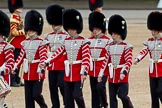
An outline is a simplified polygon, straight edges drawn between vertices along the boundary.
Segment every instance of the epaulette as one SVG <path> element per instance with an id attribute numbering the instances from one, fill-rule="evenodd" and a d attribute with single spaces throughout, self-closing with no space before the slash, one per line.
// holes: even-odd
<path id="1" fill-rule="evenodd" d="M 90 46 L 91 42 L 86 38 L 84 41 L 84 44 L 89 44 Z"/>
<path id="2" fill-rule="evenodd" d="M 133 45 L 131 44 L 127 44 L 126 42 L 126 48 L 124 49 L 133 49 Z"/>
<path id="3" fill-rule="evenodd" d="M 4 49 L 5 50 L 11 49 L 15 49 L 14 46 L 8 43 L 7 44 Z"/>
<path id="4" fill-rule="evenodd" d="M 49 41 L 45 40 L 43 40 L 40 45 L 41 46 L 48 45 L 49 43 Z"/>
<path id="5" fill-rule="evenodd" d="M 45 34 L 44 35 L 44 39 L 46 39 L 47 38 L 49 34 L 47 33 Z"/>

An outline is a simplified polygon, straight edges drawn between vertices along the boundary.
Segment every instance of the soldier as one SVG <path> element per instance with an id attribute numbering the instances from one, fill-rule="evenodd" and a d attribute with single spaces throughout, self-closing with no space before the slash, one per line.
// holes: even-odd
<path id="1" fill-rule="evenodd" d="M 89 0 L 89 9 L 93 12 L 102 12 L 103 8 L 103 0 Z"/>
<path id="2" fill-rule="evenodd" d="M 103 9 L 103 3 L 104 5 L 103 0 L 89 0 L 89 9 L 93 12 L 98 12 L 102 13 Z M 109 18 L 105 18 L 106 22 L 106 29 L 104 34 L 106 34 L 107 36 L 108 31 L 107 33 L 108 26 L 108 22 Z"/>
<path id="3" fill-rule="evenodd" d="M 22 62 L 24 63 L 23 68 L 24 74 L 23 76 L 25 84 L 25 102 L 26 108 L 35 108 L 35 104 L 34 101 L 36 101 L 39 105 L 42 108 L 47 108 L 47 106 L 42 95 L 41 96 L 43 83 L 45 76 L 45 70 L 42 69 L 38 66 L 42 63 L 47 59 L 47 47 L 49 43 L 49 42 L 38 37 L 39 36 L 41 35 L 43 27 L 43 18 L 40 13 L 34 10 L 31 10 L 26 14 L 25 19 L 25 31 L 27 34 L 29 38 L 28 38 L 21 42 L 22 48 L 20 54 L 17 59 L 14 67 L 17 68 L 22 64 Z"/>
<path id="4" fill-rule="evenodd" d="M 0 108 L 7 108 L 7 106 L 4 102 L 5 97 L 6 95 L 4 94 L 3 96 L 3 92 L 4 93 L 10 92 L 11 89 L 10 89 L 8 84 L 10 84 L 9 79 L 9 74 L 13 68 L 14 66 L 14 55 L 13 50 L 14 52 L 14 47 L 10 44 L 5 41 L 4 38 L 5 37 L 6 39 L 9 35 L 10 31 L 10 22 L 8 17 L 4 12 L 0 11 L 0 77 L 1 81 L 2 81 L 3 77 L 4 79 L 4 84 L 7 84 L 4 86 L 9 88 L 3 88 L 2 83 L 3 82 L 1 82 L 0 87 Z"/>
<path id="5" fill-rule="evenodd" d="M 144 58 L 149 52 L 150 57 L 149 64 L 150 62 L 149 71 L 149 79 L 150 83 L 151 101 L 152 101 L 151 108 L 160 108 L 159 103 L 159 98 L 162 103 L 162 71 L 161 73 L 162 67 L 162 38 L 161 34 L 162 28 L 162 13 L 155 11 L 156 12 L 152 12 L 148 15 L 147 24 L 147 28 L 150 30 L 153 37 L 151 38 L 149 38 L 143 43 L 145 47 L 144 47 L 143 51 L 142 49 L 136 58 L 135 57 L 134 63 L 135 65 L 139 62 L 144 59 Z"/>
<path id="6" fill-rule="evenodd" d="M 7 42 L 11 43 L 11 46 L 12 44 L 15 48 L 14 52 L 14 56 L 15 62 L 17 58 L 20 53 L 21 47 L 20 43 L 24 40 L 25 40 L 26 36 L 25 38 L 25 33 L 23 29 L 24 29 L 23 26 L 23 21 L 21 17 L 20 16 L 20 15 L 22 11 L 23 5 L 23 1 L 21 0 L 8 0 L 8 7 L 11 14 L 10 21 L 11 32 L 9 38 L 8 36 Z M 17 70 L 15 75 L 11 75 L 11 86 L 14 86 L 17 87 L 21 85 L 19 84 L 23 85 L 19 76 L 19 69 Z"/>
<path id="7" fill-rule="evenodd" d="M 110 104 L 110 108 L 118 108 L 116 96 L 119 95 L 117 96 L 121 99 L 123 106 L 123 108 L 133 108 L 132 102 L 131 102 L 129 97 L 128 96 L 128 80 L 131 64 L 132 66 L 132 53 L 133 47 L 132 45 L 125 42 L 123 41 L 126 39 L 127 33 L 127 25 L 125 20 L 122 16 L 118 15 L 113 15 L 110 17 L 108 30 L 110 35 L 112 36 L 113 42 L 112 42 L 108 45 L 106 47 L 109 57 L 108 58 L 109 77 L 108 82 L 109 80 L 109 90 Z"/>
<path id="8" fill-rule="evenodd" d="M 73 9 L 69 9 L 65 11 L 63 15 L 63 26 L 65 30 L 69 33 L 70 37 L 65 39 L 65 41 L 64 45 L 58 48 L 57 50 L 51 57 L 46 60 L 46 64 L 50 64 L 48 63 L 53 59 L 57 58 L 58 56 L 62 54 L 67 54 L 65 62 L 64 60 L 65 68 L 65 72 L 64 76 L 65 84 L 65 104 L 66 104 L 65 108 L 75 108 L 74 100 L 75 100 L 78 106 L 78 108 L 85 108 L 85 104 L 83 96 L 82 89 L 83 83 L 86 78 L 87 73 L 89 69 L 89 65 L 90 59 L 89 61 L 90 56 L 89 43 L 86 41 L 85 43 L 85 39 L 79 35 L 82 31 L 83 27 L 83 20 L 81 14 L 77 10 Z"/>
<path id="9" fill-rule="evenodd" d="M 111 41 L 110 38 L 109 38 L 104 34 L 106 29 L 106 22 L 105 17 L 102 13 L 96 12 L 92 12 L 89 17 L 89 28 L 92 33 L 92 35 L 88 40 L 90 41 L 90 45 L 92 61 L 92 69 L 88 72 L 90 77 L 90 83 L 92 95 L 91 97 L 92 101 L 92 108 L 99 108 L 103 107 L 106 108 L 108 107 L 106 91 L 106 85 L 108 74 L 108 68 L 104 69 L 100 71 L 101 68 L 103 64 L 102 64 L 104 60 L 107 53 L 106 49 L 105 51 L 105 46 Z M 106 63 L 107 65 L 107 62 L 104 62 L 104 64 Z"/>
<path id="10" fill-rule="evenodd" d="M 46 16 L 48 23 L 52 26 L 53 32 L 49 33 L 44 38 L 50 42 L 49 49 L 51 53 L 50 52 L 49 56 L 53 54 L 61 45 L 63 45 L 65 38 L 67 38 L 68 34 L 62 30 L 62 16 L 64 9 L 65 8 L 59 5 L 55 4 L 56 5 L 50 5 L 46 10 Z M 58 86 L 60 89 L 60 91 L 62 95 L 64 101 L 64 74 L 65 72 L 64 61 L 66 57 L 66 55 L 65 54 L 61 54 L 57 59 L 54 59 L 48 67 L 49 72 L 48 76 L 49 86 L 50 93 L 52 105 L 52 108 L 60 108 L 60 104 L 58 92 Z"/>

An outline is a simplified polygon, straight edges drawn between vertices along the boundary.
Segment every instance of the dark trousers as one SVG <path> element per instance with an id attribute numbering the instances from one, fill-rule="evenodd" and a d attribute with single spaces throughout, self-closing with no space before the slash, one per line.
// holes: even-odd
<path id="1" fill-rule="evenodd" d="M 75 108 L 74 100 L 75 100 L 78 107 L 79 108 L 86 108 L 85 105 L 84 98 L 83 97 L 81 85 L 81 81 L 73 82 L 66 82 L 65 80 L 65 104 L 66 104 L 65 108 Z"/>
<path id="2" fill-rule="evenodd" d="M 65 105 L 64 96 L 64 71 L 57 70 L 59 71 L 55 70 L 53 71 L 49 71 L 48 75 L 49 87 L 51 100 L 52 104 L 52 108 L 60 108 L 60 103 L 59 99 L 58 88 L 60 89 L 61 94 L 63 98 L 64 105 Z"/>
<path id="3" fill-rule="evenodd" d="M 123 106 L 123 108 L 133 108 L 132 102 L 131 102 L 129 97 L 127 96 L 128 94 L 128 83 L 118 83 L 120 84 L 109 83 L 109 90 L 110 104 L 110 108 L 118 108 L 118 104 L 116 96 L 119 95 L 117 96 L 121 99 Z"/>
<path id="4" fill-rule="evenodd" d="M 20 83 L 19 70 L 21 69 L 18 68 L 15 72 L 17 73 L 15 74 L 11 74 L 11 85 L 15 83 L 19 84 Z M 14 58 L 15 62 L 18 57 L 20 53 L 21 49 L 17 48 L 15 48 L 14 53 Z"/>
<path id="5" fill-rule="evenodd" d="M 151 97 L 152 103 L 151 108 L 160 108 L 159 102 L 159 98 L 162 104 L 162 77 L 160 78 L 150 78 L 150 87 Z"/>
<path id="6" fill-rule="evenodd" d="M 99 108 L 103 107 L 106 108 L 108 104 L 107 101 L 106 88 L 107 76 L 103 76 L 102 78 L 102 82 L 98 82 L 97 79 L 97 77 L 90 77 L 90 79 L 91 93 L 92 93 L 91 97 L 92 101 L 91 99 L 92 103 L 91 104 L 92 108 Z"/>
<path id="7" fill-rule="evenodd" d="M 24 108 L 35 108 L 35 101 L 39 104 L 40 108 L 47 108 L 47 106 L 43 97 L 41 94 L 42 92 L 43 80 L 27 81 L 25 79 L 25 103 L 26 107 Z"/>

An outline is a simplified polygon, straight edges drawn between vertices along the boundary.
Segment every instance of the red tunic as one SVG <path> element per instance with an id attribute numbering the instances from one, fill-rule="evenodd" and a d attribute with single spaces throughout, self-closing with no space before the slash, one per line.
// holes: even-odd
<path id="1" fill-rule="evenodd" d="M 92 66 L 88 73 L 90 76 L 96 77 L 100 76 L 101 78 L 104 74 L 104 76 L 108 76 L 108 68 L 106 67 L 103 71 L 103 73 L 99 73 L 101 72 L 102 65 L 107 65 L 107 62 L 103 62 L 105 59 L 107 52 L 105 48 L 106 45 L 111 41 L 110 38 L 109 39 L 106 35 L 102 34 L 101 35 L 97 40 L 94 36 L 93 36 L 88 39 L 90 42 L 90 48 L 91 52 L 92 62 L 91 66 Z"/>
<path id="2" fill-rule="evenodd" d="M 21 43 L 22 47 L 20 54 L 17 60 L 16 61 L 16 66 L 19 68 L 22 63 L 24 59 L 27 59 L 29 64 L 28 65 L 28 71 L 25 73 L 24 71 L 24 77 L 23 75 L 24 80 L 37 80 L 44 79 L 45 77 L 45 72 L 42 77 L 39 76 L 38 71 L 38 67 L 39 63 L 43 63 L 47 58 L 47 44 L 49 44 L 48 41 L 40 39 L 41 38 L 36 37 L 32 39 L 29 38 L 25 40 Z"/>
<path id="3" fill-rule="evenodd" d="M 21 47 L 20 43 L 24 40 L 26 39 L 25 34 L 23 28 L 24 30 L 23 25 L 23 23 L 21 17 L 18 15 L 13 13 L 11 16 L 10 20 L 11 32 L 12 37 L 13 38 L 9 37 L 10 39 L 7 41 L 9 42 L 16 48 L 21 48 Z"/>
<path id="4" fill-rule="evenodd" d="M 117 43 L 113 42 L 109 44 L 106 48 L 108 52 L 109 57 L 108 62 L 109 78 L 109 82 L 114 83 L 119 83 L 128 82 L 128 79 L 130 68 L 132 64 L 132 54 L 133 46 L 122 41 L 121 41 Z M 123 80 L 120 80 L 120 75 L 125 69 L 128 73 Z M 110 68 L 110 66 L 113 66 L 113 69 Z"/>
<path id="5" fill-rule="evenodd" d="M 45 39 L 49 41 L 50 42 L 49 46 L 49 50 L 52 55 L 55 51 L 56 53 L 56 51 L 59 47 L 63 45 L 65 38 L 69 37 L 68 36 L 68 35 L 67 33 L 60 30 L 61 31 L 56 32 L 58 33 L 54 32 L 47 34 L 47 36 L 45 36 Z M 66 59 L 66 55 L 64 54 L 60 54 L 60 56 L 54 59 L 48 67 L 48 70 L 65 70 L 64 61 Z"/>
<path id="6" fill-rule="evenodd" d="M 150 57 L 150 61 L 149 74 L 150 77 L 159 78 L 157 77 L 162 77 L 162 37 L 160 37 L 156 39 L 154 38 L 150 38 L 144 42 L 144 46 L 145 46 L 143 50 L 142 49 L 136 58 L 137 58 L 141 61 L 149 52 Z"/>
<path id="7" fill-rule="evenodd" d="M 88 72 L 90 63 L 90 53 L 89 44 L 84 38 L 80 36 L 76 36 L 75 38 L 73 37 L 74 38 L 68 37 L 70 38 L 65 39 L 65 41 L 64 45 L 59 48 L 58 49 L 52 56 L 51 58 L 53 59 L 57 58 L 60 54 L 66 54 L 67 56 L 65 61 L 63 62 L 65 63 L 66 60 L 67 64 L 69 63 L 69 65 L 64 64 L 67 65 L 65 67 L 65 71 L 66 71 L 64 76 L 64 80 L 67 81 L 71 82 L 80 81 L 81 79 L 81 74 L 85 73 L 83 72 Z M 67 76 L 66 72 L 69 73 Z M 68 69 L 66 68 L 69 68 L 69 71 L 67 71 Z"/>
<path id="8" fill-rule="evenodd" d="M 4 72 L 5 75 L 4 76 L 5 82 L 6 80 L 9 85 L 9 74 L 12 70 L 14 66 L 14 54 L 13 53 L 14 47 L 8 43 L 4 41 L 0 41 L 0 63 L 1 71 L 2 69 L 5 73 Z"/>

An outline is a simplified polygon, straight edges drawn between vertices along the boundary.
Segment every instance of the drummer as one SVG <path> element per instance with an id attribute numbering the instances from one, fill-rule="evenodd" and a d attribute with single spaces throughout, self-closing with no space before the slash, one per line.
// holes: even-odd
<path id="1" fill-rule="evenodd" d="M 10 22 L 8 17 L 4 12 L 0 11 L 0 78 L 3 80 L 0 80 L 1 81 L 3 82 L 0 84 L 4 83 L 6 88 L 1 88 L 3 87 L 1 84 L 0 88 L 1 92 L 0 90 L 0 108 L 7 108 L 7 106 L 4 102 L 5 97 L 10 90 L 11 90 L 8 84 L 9 84 L 9 72 L 11 72 L 11 71 L 14 66 L 14 55 L 13 50 L 14 52 L 14 47 L 10 44 L 5 41 L 5 37 L 6 39 L 9 35 L 10 31 Z M 2 91 L 3 93 L 3 94 L 1 93 Z M 4 81 L 3 79 L 4 77 Z"/>

